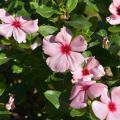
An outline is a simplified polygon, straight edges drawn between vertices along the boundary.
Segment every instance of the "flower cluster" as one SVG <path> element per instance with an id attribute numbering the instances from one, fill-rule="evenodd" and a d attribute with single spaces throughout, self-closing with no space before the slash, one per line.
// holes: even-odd
<path id="1" fill-rule="evenodd" d="M 70 107 L 76 109 L 80 109 L 84 108 L 88 106 L 88 100 L 92 101 L 91 102 L 92 110 L 94 112 L 95 116 L 101 120 L 119 120 L 120 118 L 120 87 L 116 87 L 112 89 L 111 96 L 109 96 L 108 91 L 108 86 L 100 82 L 100 80 L 105 74 L 104 68 L 100 63 L 95 57 L 95 56 L 86 57 L 81 53 L 88 49 L 87 48 L 87 42 L 84 37 L 85 36 L 79 35 L 74 38 L 72 36 L 72 32 L 64 26 L 59 30 L 61 31 L 56 34 L 58 35 L 49 35 L 43 38 L 43 39 L 42 43 L 39 41 L 35 41 L 31 46 L 32 51 L 42 44 L 42 46 L 44 53 L 49 56 L 48 57 L 46 61 L 47 64 L 52 71 L 56 72 L 60 72 L 62 73 L 67 71 L 71 73 L 72 75 L 71 81 L 72 85 L 72 87 L 71 94 L 69 99 L 70 103 Z M 15 17 L 7 13 L 4 9 L 0 9 L 0 18 L 1 22 L 0 27 L 0 35 L 5 37 L 6 38 L 13 36 L 14 39 L 19 43 L 25 43 L 26 41 L 26 36 L 27 34 L 31 34 L 37 32 L 39 28 L 38 25 L 38 19 L 34 20 L 29 20 L 20 16 L 15 16 Z M 120 24 L 120 0 L 113 0 L 109 8 L 109 11 L 113 14 L 105 19 L 109 22 L 112 25 L 116 25 Z M 9 100 L 5 107 L 6 107 L 7 110 L 12 110 L 15 108 L 15 104 L 13 96 L 10 96 Z"/>
<path id="2" fill-rule="evenodd" d="M 108 91 L 108 88 L 106 84 L 95 82 L 100 79 L 101 79 L 101 77 L 105 75 L 104 69 L 102 65 L 93 57 L 86 58 L 80 53 L 87 49 L 87 43 L 84 37 L 80 35 L 72 39 L 72 35 L 70 30 L 65 27 L 64 26 L 56 36 L 50 35 L 44 38 L 43 41 L 43 52 L 49 56 L 46 61 L 47 65 L 51 68 L 52 71 L 57 72 L 61 72 L 70 71 L 73 76 L 72 81 L 73 86 L 70 98 L 70 106 L 73 108 L 77 109 L 86 108 L 88 99 L 93 100 L 96 98 L 100 97 L 101 102 L 95 100 L 92 104 L 92 109 L 96 116 L 102 120 L 106 118 L 108 119 L 106 120 L 114 120 L 117 115 L 120 117 L 119 113 L 120 111 L 118 103 L 120 104 L 119 99 L 120 99 L 119 95 L 117 98 L 118 92 L 120 92 L 120 88 L 119 87 L 114 89 L 112 94 L 115 98 L 115 100 L 108 100 L 106 91 Z M 103 111 L 97 109 L 101 109 L 102 107 Z M 108 117 L 113 116 L 110 118 Z"/>

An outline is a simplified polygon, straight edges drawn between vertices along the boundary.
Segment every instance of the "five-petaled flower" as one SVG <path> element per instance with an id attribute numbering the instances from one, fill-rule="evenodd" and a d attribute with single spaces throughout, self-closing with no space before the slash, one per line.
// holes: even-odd
<path id="1" fill-rule="evenodd" d="M 100 65 L 100 63 L 94 58 L 96 57 L 90 57 L 89 59 L 88 57 L 86 61 L 85 59 L 85 62 L 83 66 L 84 67 L 78 66 L 75 70 L 71 72 L 73 75 L 72 83 L 77 83 L 83 81 L 89 81 L 93 78 L 96 80 L 101 78 L 101 77 L 105 75 L 104 69 L 102 65 Z"/>
<path id="2" fill-rule="evenodd" d="M 73 86 L 70 98 L 71 101 L 70 106 L 73 108 L 78 109 L 83 108 L 87 106 L 87 100 L 89 96 L 91 99 L 101 96 L 103 91 L 107 88 L 107 86 L 101 83 L 96 83 L 96 81 L 84 81 L 80 83 L 78 83 L 74 85 Z"/>
<path id="3" fill-rule="evenodd" d="M 111 99 L 108 95 L 108 91 L 109 90 L 105 89 L 100 99 L 102 101 L 94 101 L 92 104 L 92 109 L 97 118 L 99 118 L 101 120 L 120 120 L 120 87 L 117 87 L 113 88 L 113 89 L 111 93 Z"/>
<path id="4" fill-rule="evenodd" d="M 113 14 L 105 19 L 112 25 L 115 25 L 120 24 L 120 0 L 113 0 L 113 1 L 110 6 L 109 9 L 109 11 Z"/>
<path id="5" fill-rule="evenodd" d="M 26 42 L 26 33 L 28 34 L 32 33 L 37 32 L 38 28 L 38 20 L 27 20 L 23 19 L 23 17 L 22 16 L 18 17 L 14 17 L 8 14 L 4 9 L 0 9 L 0 18 L 2 22 L 2 24 L 0 24 L 0 35 L 1 35 L 7 38 L 11 37 L 13 34 L 14 39 L 19 43 Z"/>
<path id="6" fill-rule="evenodd" d="M 87 46 L 87 42 L 85 40 L 83 36 L 78 36 L 72 40 L 72 36 L 70 31 L 65 27 L 63 27 L 59 33 L 55 36 L 51 35 L 48 36 L 43 39 L 43 49 L 45 54 L 49 55 L 49 56 L 46 62 L 47 62 L 48 65 L 53 71 L 58 72 L 65 72 L 67 70 L 72 70 L 76 68 L 77 68 L 78 64 L 79 64 L 84 61 L 84 57 L 78 52 L 84 52 L 82 51 L 86 50 Z"/>

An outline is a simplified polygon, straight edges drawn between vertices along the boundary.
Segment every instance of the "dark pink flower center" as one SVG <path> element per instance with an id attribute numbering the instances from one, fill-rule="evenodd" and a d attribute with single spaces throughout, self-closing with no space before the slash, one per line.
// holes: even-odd
<path id="1" fill-rule="evenodd" d="M 115 112 L 116 111 L 116 107 L 115 103 L 111 102 L 108 104 L 108 107 L 111 112 Z"/>
<path id="2" fill-rule="evenodd" d="M 88 85 L 86 85 L 81 88 L 84 90 L 89 90 L 87 89 L 91 86 Z"/>
<path id="3" fill-rule="evenodd" d="M 117 9 L 117 14 L 120 15 L 120 5 Z"/>
<path id="4" fill-rule="evenodd" d="M 87 69 L 83 69 L 82 71 L 82 75 L 85 76 L 90 74 L 89 70 Z"/>
<path id="5" fill-rule="evenodd" d="M 61 50 L 63 54 L 68 54 L 69 56 L 71 49 L 72 48 L 68 45 L 62 45 Z"/>
<path id="6" fill-rule="evenodd" d="M 16 28 L 20 28 L 21 26 L 21 25 L 20 21 L 15 20 L 12 24 L 12 26 L 14 26 Z"/>

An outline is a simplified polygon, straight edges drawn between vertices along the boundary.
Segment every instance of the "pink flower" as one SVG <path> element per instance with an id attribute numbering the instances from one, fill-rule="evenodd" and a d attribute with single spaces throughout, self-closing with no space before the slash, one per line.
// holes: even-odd
<path id="1" fill-rule="evenodd" d="M 113 89 L 111 93 L 111 97 L 112 98 L 108 97 L 107 91 L 108 91 L 107 89 L 104 91 L 102 96 L 101 97 L 101 101 L 94 101 L 92 104 L 92 109 L 97 118 L 99 118 L 101 120 L 120 120 L 120 87 L 117 87 L 113 88 Z"/>
<path id="2" fill-rule="evenodd" d="M 38 20 L 29 20 L 29 21 L 24 19 L 20 16 L 21 17 L 15 17 L 15 18 L 7 13 L 6 12 L 4 9 L 0 9 L 0 18 L 3 23 L 1 24 L 0 25 L 0 35 L 1 35 L 7 38 L 11 37 L 13 34 L 14 39 L 19 43 L 26 42 L 26 33 L 28 33 L 28 34 L 36 32 L 38 29 Z"/>
<path id="3" fill-rule="evenodd" d="M 5 107 L 6 107 L 7 110 L 13 110 L 15 107 L 14 99 L 13 96 L 10 96 L 9 100 Z"/>
<path id="4" fill-rule="evenodd" d="M 120 24 L 120 0 L 113 0 L 113 1 L 110 6 L 109 9 L 109 11 L 113 14 L 105 19 L 112 25 L 115 25 Z"/>
<path id="5" fill-rule="evenodd" d="M 96 81 L 86 81 L 82 82 L 78 84 L 76 84 L 73 86 L 70 98 L 71 101 L 70 106 L 73 108 L 78 109 L 83 108 L 87 106 L 87 102 L 86 104 L 88 97 L 89 97 L 93 99 L 94 98 L 101 96 L 102 92 L 107 86 L 101 83 L 96 83 Z"/>
<path id="6" fill-rule="evenodd" d="M 47 62 L 48 65 L 53 71 L 58 72 L 65 72 L 65 71 L 70 69 L 71 70 L 75 69 L 77 66 L 79 64 L 84 61 L 84 57 L 78 52 L 82 52 L 87 49 L 87 44 L 83 36 L 77 36 L 73 41 L 72 39 L 71 32 L 65 27 L 63 27 L 59 33 L 55 36 L 51 35 L 48 36 L 43 39 L 43 49 L 45 54 L 49 55 L 49 56 L 46 62 Z"/>
<path id="7" fill-rule="evenodd" d="M 103 76 L 105 75 L 104 69 L 100 63 L 93 57 L 91 57 L 87 59 L 84 64 L 83 67 L 76 67 L 78 68 L 71 72 L 73 75 L 72 83 L 77 83 L 83 81 L 89 81 L 93 78 L 97 80 L 98 79 L 99 79 Z"/>

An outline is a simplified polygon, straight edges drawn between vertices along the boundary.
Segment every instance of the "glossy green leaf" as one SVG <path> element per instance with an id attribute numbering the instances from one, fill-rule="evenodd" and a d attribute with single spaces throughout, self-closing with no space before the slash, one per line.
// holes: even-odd
<path id="1" fill-rule="evenodd" d="M 39 32 L 42 36 L 46 36 L 52 34 L 58 30 L 59 29 L 53 26 L 47 25 L 41 25 L 39 28 Z"/>
<path id="2" fill-rule="evenodd" d="M 115 33 L 120 32 L 120 26 L 111 26 L 113 27 L 109 27 L 108 30 L 109 31 L 113 33 Z"/>
<path id="3" fill-rule="evenodd" d="M 78 0 L 67 0 L 66 6 L 68 11 L 68 13 L 72 12 L 76 7 L 78 3 Z"/>
<path id="4" fill-rule="evenodd" d="M 55 108 L 59 109 L 58 108 L 60 107 L 59 98 L 61 94 L 61 92 L 60 91 L 52 90 L 47 90 L 44 94 L 47 100 L 53 104 Z"/>
<path id="5" fill-rule="evenodd" d="M 120 46 L 120 34 L 111 34 L 109 38 L 109 40 L 113 43 L 118 44 L 116 45 Z"/>
<path id="6" fill-rule="evenodd" d="M 16 65 L 13 65 L 12 68 L 12 72 L 17 74 L 22 73 L 23 70 L 24 69 Z"/>
<path id="7" fill-rule="evenodd" d="M 70 26 L 74 27 L 76 29 L 87 29 L 87 30 L 93 25 L 83 16 L 74 15 L 72 19 L 70 20 L 72 21 L 67 21 L 66 23 Z"/>
<path id="8" fill-rule="evenodd" d="M 6 87 L 5 86 L 5 80 L 3 76 L 1 74 L 0 76 L 0 97 L 4 92 Z"/>
<path id="9" fill-rule="evenodd" d="M 9 58 L 7 58 L 7 57 L 4 53 L 0 53 L 0 65 L 4 64 L 4 63 L 8 62 Z"/>
<path id="10" fill-rule="evenodd" d="M 39 6 L 37 2 L 30 2 L 30 5 L 32 9 L 37 9 Z"/>
<path id="11" fill-rule="evenodd" d="M 52 16 L 52 15 L 56 13 L 56 9 L 55 11 L 52 7 L 49 7 L 45 5 L 43 5 L 39 6 L 36 10 L 36 12 L 42 16 L 43 17 L 48 18 Z"/>
<path id="12" fill-rule="evenodd" d="M 84 115 L 85 114 L 85 110 L 72 109 L 70 113 L 70 116 L 73 117 L 79 117 Z"/>

